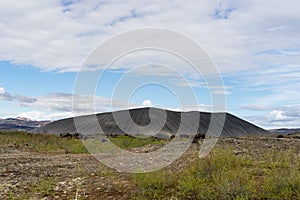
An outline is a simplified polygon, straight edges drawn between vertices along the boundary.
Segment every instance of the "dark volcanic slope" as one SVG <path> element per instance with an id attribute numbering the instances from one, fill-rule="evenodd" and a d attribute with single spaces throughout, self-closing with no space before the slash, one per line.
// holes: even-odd
<path id="1" fill-rule="evenodd" d="M 162 137 L 169 137 L 177 133 L 180 123 L 182 132 L 189 134 L 195 134 L 195 132 L 205 134 L 207 133 L 209 124 L 212 128 L 213 129 L 222 126 L 222 117 L 225 117 L 225 121 L 222 133 L 222 137 L 239 136 L 253 134 L 265 134 L 270 132 L 228 113 L 209 113 L 192 111 L 194 112 L 178 112 L 153 108 L 150 109 L 153 116 L 151 121 L 149 115 L 149 108 L 130 109 L 129 111 L 131 118 L 138 126 L 131 126 L 129 117 L 126 117 L 126 111 L 121 111 L 97 114 L 97 117 L 102 129 L 107 135 L 111 134 L 115 135 L 124 133 L 115 122 L 113 114 L 114 115 L 121 119 L 123 124 L 127 124 L 126 132 L 133 134 L 152 134 L 154 128 L 155 129 L 160 130 L 157 136 Z M 63 133 L 78 133 L 75 127 L 73 118 L 67 118 L 69 119 L 64 119 L 53 122 L 43 127 L 37 129 L 36 131 L 42 133 L 54 133 L 58 134 Z M 83 125 L 84 127 L 80 132 L 84 134 L 89 133 L 98 133 L 97 126 L 93 126 L 91 114 L 86 116 L 76 117 L 76 121 Z M 163 128 L 157 129 L 163 126 L 159 125 L 164 121 L 164 116 L 166 116 L 166 123 L 164 123 Z M 210 125 L 210 122 L 212 115 L 216 120 Z M 191 127 L 195 127 L 195 125 L 198 125 L 198 130 L 192 130 Z M 147 125 L 151 122 L 152 127 L 147 128 Z M 184 122 L 181 123 L 182 115 L 184 115 Z M 200 120 L 198 119 L 200 114 Z"/>

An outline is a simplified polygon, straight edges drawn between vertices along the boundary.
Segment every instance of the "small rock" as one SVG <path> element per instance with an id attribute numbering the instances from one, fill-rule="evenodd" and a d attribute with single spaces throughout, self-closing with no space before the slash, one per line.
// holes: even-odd
<path id="1" fill-rule="evenodd" d="M 61 188 L 58 186 L 57 186 L 53 189 L 56 191 L 57 191 Z"/>

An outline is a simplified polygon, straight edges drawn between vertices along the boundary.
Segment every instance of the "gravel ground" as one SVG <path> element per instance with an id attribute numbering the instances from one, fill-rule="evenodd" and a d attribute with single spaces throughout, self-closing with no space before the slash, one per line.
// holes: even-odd
<path id="1" fill-rule="evenodd" d="M 133 186 L 130 180 L 131 174 L 119 173 L 100 164 L 92 155 L 86 154 L 68 154 L 38 153 L 27 147 L 19 147 L 15 145 L 2 145 L 0 149 L 0 199 L 59 199 L 130 199 L 130 192 Z M 231 148 L 238 155 L 246 153 L 250 155 L 257 156 L 267 149 L 283 150 L 294 149 L 300 157 L 300 139 L 291 137 L 278 138 L 275 136 L 256 136 L 254 137 L 228 138 L 223 138 L 219 140 L 217 146 L 224 148 Z M 182 169 L 197 156 L 197 152 L 201 145 L 197 144 L 193 144 L 187 152 L 166 169 L 177 172 Z M 47 194 L 41 193 L 35 185 L 41 185 L 41 180 L 45 180 L 52 181 L 54 190 Z M 152 147 L 146 146 L 132 151 L 136 152 L 148 152 L 159 147 Z"/>

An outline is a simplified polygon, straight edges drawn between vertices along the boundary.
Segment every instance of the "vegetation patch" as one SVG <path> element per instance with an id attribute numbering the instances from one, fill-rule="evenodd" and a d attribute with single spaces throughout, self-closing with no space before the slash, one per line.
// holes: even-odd
<path id="1" fill-rule="evenodd" d="M 77 155 L 64 153 L 87 153 L 81 140 L 73 138 L 61 138 L 57 135 L 31 134 L 24 132 L 1 131 L 0 136 L 0 149 L 3 154 L 0 180 L 0 194 L 5 194 L 6 199 L 43 199 L 57 197 L 61 199 L 74 199 L 77 194 L 79 199 L 194 199 L 300 199 L 300 161 L 298 140 L 291 138 L 285 139 L 271 138 L 263 138 L 255 139 L 247 138 L 243 139 L 231 138 L 220 139 L 218 145 L 202 160 L 193 155 L 198 153 L 199 147 L 193 143 L 187 154 L 183 156 L 169 167 L 152 173 L 128 174 L 116 171 L 98 163 L 91 155 Z M 168 142 L 150 138 L 136 138 L 128 136 L 107 137 L 112 142 L 118 146 L 125 149 L 137 148 L 148 149 L 148 146 L 162 145 Z M 29 148 L 33 151 L 39 152 L 32 156 L 22 148 Z M 60 156 L 55 154 L 56 160 L 52 163 L 52 152 L 65 154 Z M 93 140 L 88 138 L 83 142 L 90 142 Z M 101 144 L 103 140 L 96 140 Z M 72 183 L 71 190 L 68 183 Z M 107 139 L 104 144 L 108 143 Z"/>
<path id="2" fill-rule="evenodd" d="M 1 131 L 0 134 L 0 145 L 13 145 L 17 147 L 23 147 L 30 148 L 38 152 L 42 152 L 63 153 L 88 153 L 88 152 L 80 140 L 73 138 L 64 139 L 59 137 L 59 135 L 49 134 L 34 134 L 26 132 L 14 131 Z"/>
<path id="3" fill-rule="evenodd" d="M 197 160 L 192 163 L 180 174 L 172 173 L 166 173 L 166 171 L 135 175 L 133 178 L 137 188 L 133 195 L 136 199 L 165 199 L 166 197 L 175 197 L 178 199 L 300 199 L 300 165 L 299 159 L 295 155 L 291 157 L 292 151 L 279 152 L 275 155 L 273 150 L 267 151 L 260 157 L 252 157 L 245 155 L 236 155 L 233 151 L 216 148 L 206 158 Z M 265 160 L 266 157 L 273 158 Z"/>
<path id="4" fill-rule="evenodd" d="M 123 149 L 129 149 L 141 147 L 148 145 L 155 145 L 162 144 L 162 145 L 167 143 L 167 141 L 166 140 L 162 140 L 152 137 L 135 137 L 123 135 L 119 135 L 121 136 L 109 137 L 109 140 L 119 147 Z"/>
<path id="5" fill-rule="evenodd" d="M 16 131 L 0 131 L 0 145 L 14 145 L 17 147 L 24 147 L 31 148 L 36 151 L 39 152 L 67 153 L 73 153 L 78 154 L 85 153 L 89 153 L 80 139 L 72 138 L 62 138 L 58 135 L 54 134 L 34 134 L 26 132 Z M 168 142 L 166 141 L 157 139 L 153 137 L 146 137 L 148 138 L 140 137 L 135 137 L 120 135 L 121 136 L 108 137 L 109 140 L 119 147 L 123 149 L 129 149 L 141 147 L 148 145 L 165 144 Z M 83 142 L 90 146 L 92 146 L 88 144 L 98 145 L 97 146 L 102 144 L 101 140 L 97 141 L 92 139 L 88 139 Z"/>

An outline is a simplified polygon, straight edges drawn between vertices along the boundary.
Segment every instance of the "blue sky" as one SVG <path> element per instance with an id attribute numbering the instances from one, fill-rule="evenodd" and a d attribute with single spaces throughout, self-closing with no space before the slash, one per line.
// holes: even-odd
<path id="1" fill-rule="evenodd" d="M 20 116 L 38 120 L 49 119 L 53 120 L 72 116 L 72 96 L 77 75 L 83 62 L 98 45 L 118 34 L 138 28 L 153 27 L 174 30 L 191 38 L 204 48 L 217 67 L 224 82 L 224 90 L 215 87 L 213 91 L 226 95 L 226 107 L 227 111 L 266 128 L 291 127 L 300 127 L 300 105 L 299 101 L 300 77 L 300 22 L 299 1 L 294 0 L 282 1 L 270 1 L 249 0 L 235 1 L 227 0 L 190 2 L 182 1 L 83 1 L 46 1 L 30 0 L 22 2 L 14 0 L 0 3 L 0 113 L 0 118 Z M 95 92 L 96 112 L 101 112 L 149 105 L 177 110 L 197 110 L 211 111 L 212 105 L 210 93 L 202 78 L 194 75 L 190 68 L 176 58 L 161 52 L 155 53 L 146 51 L 129 56 L 113 64 L 109 70 L 105 72 Z M 136 80 L 149 79 L 156 83 L 161 81 L 166 85 L 149 84 L 134 91 L 121 90 L 132 95 L 127 99 L 123 99 L 113 92 L 124 76 L 129 77 L 131 84 Z M 181 83 L 176 75 L 166 69 L 152 67 L 128 74 L 133 67 L 146 63 L 153 62 L 171 66 L 187 80 L 191 86 Z M 183 93 L 191 87 L 197 97 L 197 105 L 187 98 L 183 103 L 178 101 L 170 86 Z M 84 97 L 82 97 L 82 114 L 92 112 L 84 104 Z"/>

